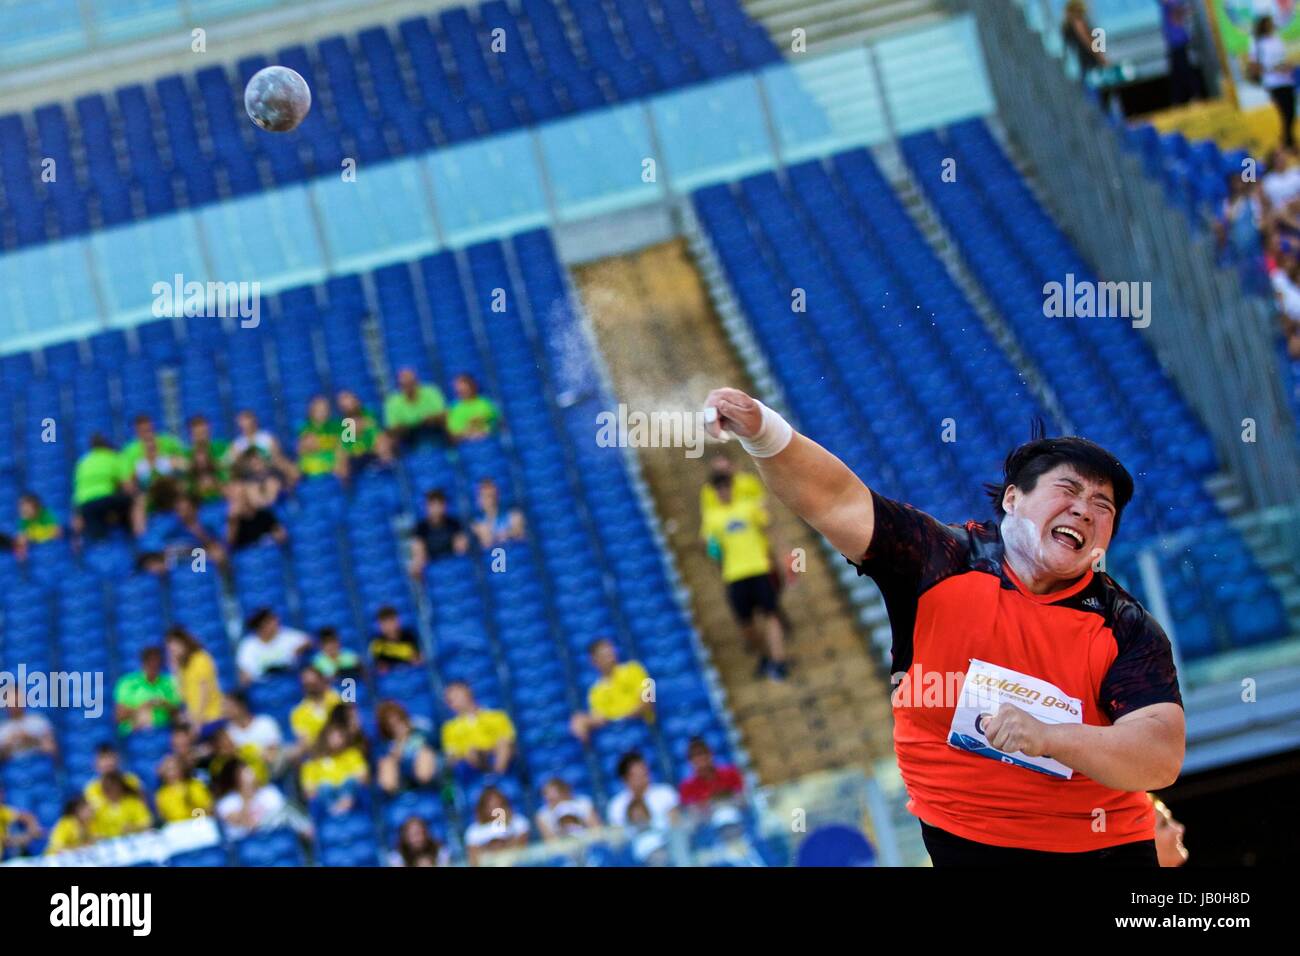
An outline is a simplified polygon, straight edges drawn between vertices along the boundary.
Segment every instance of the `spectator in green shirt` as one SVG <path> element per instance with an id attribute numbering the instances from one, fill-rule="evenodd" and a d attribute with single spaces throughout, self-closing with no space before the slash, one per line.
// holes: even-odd
<path id="1" fill-rule="evenodd" d="M 350 457 L 354 467 L 359 468 L 376 461 L 381 465 L 391 464 L 393 460 L 393 441 L 380 427 L 376 416 L 363 405 L 356 394 L 348 390 L 342 390 L 337 393 L 336 404 L 341 417 L 343 446 Z"/>
<path id="2" fill-rule="evenodd" d="M 161 647 L 152 646 L 141 651 L 141 670 L 126 674 L 119 679 L 114 690 L 115 713 L 119 734 L 126 735 L 136 730 L 166 727 L 171 723 L 173 716 L 184 707 L 175 679 L 164 671 L 164 655 Z"/>
<path id="3" fill-rule="evenodd" d="M 462 373 L 455 378 L 454 383 L 457 399 L 452 405 L 447 415 L 447 429 L 452 438 L 457 442 L 480 439 L 492 435 L 497 427 L 500 415 L 497 406 L 490 400 L 479 394 L 477 383 L 471 375 Z"/>
<path id="4" fill-rule="evenodd" d="M 30 545 L 44 543 L 62 537 L 62 530 L 56 516 L 44 504 L 38 495 L 26 493 L 19 497 L 19 531 L 16 542 L 19 557 L 23 557 Z"/>
<path id="5" fill-rule="evenodd" d="M 404 367 L 398 374 L 398 391 L 388 396 L 384 406 L 384 425 L 394 441 L 405 446 L 423 441 L 436 441 L 441 439 L 445 432 L 446 416 L 446 400 L 437 385 L 422 385 L 413 369 Z"/>
<path id="6" fill-rule="evenodd" d="M 155 474 L 169 474 L 185 469 L 185 448 L 182 442 L 171 434 L 157 432 L 150 416 L 142 413 L 136 416 L 133 421 L 135 439 L 124 446 L 121 453 L 124 471 L 129 478 L 134 480 L 140 488 L 144 488 Z"/>
<path id="7" fill-rule="evenodd" d="M 317 395 L 311 399 L 308 408 L 308 420 L 300 430 L 298 442 L 299 468 L 302 474 L 307 477 L 333 474 L 341 480 L 346 480 L 349 469 L 349 457 L 342 449 L 342 421 L 332 414 L 332 405 L 325 395 Z"/>
<path id="8" fill-rule="evenodd" d="M 204 503 L 221 499 L 223 486 L 229 480 L 229 470 L 225 460 L 231 443 L 212 438 L 211 425 L 204 415 L 194 415 L 188 421 L 190 446 L 186 453 L 188 486 L 190 495 L 198 501 Z"/>
<path id="9" fill-rule="evenodd" d="M 92 539 L 99 539 L 108 535 L 114 527 L 129 528 L 132 498 L 126 493 L 127 479 L 121 456 L 102 435 L 97 434 L 91 437 L 90 448 L 76 463 L 73 481 L 73 503 L 76 513 L 73 523 L 73 530 Z"/>

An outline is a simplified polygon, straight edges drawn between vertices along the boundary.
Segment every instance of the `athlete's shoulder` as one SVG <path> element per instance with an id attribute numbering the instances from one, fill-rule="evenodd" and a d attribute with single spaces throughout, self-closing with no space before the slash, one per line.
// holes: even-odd
<path id="1" fill-rule="evenodd" d="M 1122 587 L 1107 572 L 1095 572 L 1092 583 L 1078 596 L 1083 607 L 1101 614 L 1120 646 L 1130 642 L 1155 640 L 1167 642 L 1168 639 L 1159 623 L 1137 598 Z"/>

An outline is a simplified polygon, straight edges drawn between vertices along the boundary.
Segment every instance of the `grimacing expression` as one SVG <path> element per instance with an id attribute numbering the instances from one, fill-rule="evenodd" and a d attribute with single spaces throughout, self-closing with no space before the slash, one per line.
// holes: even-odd
<path id="1" fill-rule="evenodd" d="M 1108 547 L 1113 533 L 1116 512 L 1113 488 L 1108 480 L 1099 481 L 1082 477 L 1069 464 L 1061 464 L 1041 475 L 1030 492 L 1025 492 L 1013 486 L 1007 489 L 1003 504 L 1006 513 L 1033 522 L 1038 539 L 1038 557 L 1041 569 L 1059 578 L 1066 579 L 1081 576 Z"/>

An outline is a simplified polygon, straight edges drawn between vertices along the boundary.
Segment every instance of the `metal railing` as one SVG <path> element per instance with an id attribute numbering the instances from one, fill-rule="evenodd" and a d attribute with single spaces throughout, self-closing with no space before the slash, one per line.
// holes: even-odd
<path id="1" fill-rule="evenodd" d="M 1001 122 L 1042 186 L 1055 217 L 1088 260 L 1109 280 L 1140 278 L 1151 282 L 1153 319 L 1144 331 L 1159 357 L 1210 432 L 1220 459 L 1238 481 L 1250 508 L 1300 504 L 1300 458 L 1295 421 L 1277 372 L 1279 332 L 1267 303 L 1245 294 L 1235 273 L 1217 265 L 1212 240 L 1166 202 L 1162 186 L 1145 175 L 1138 158 L 1125 152 L 1102 112 L 1094 106 L 1026 22 L 1023 8 L 1010 0 L 956 0 L 976 18 Z M 1133 401 L 1142 401 L 1141 383 L 1133 383 Z M 1253 441 L 1243 440 L 1253 426 Z"/>

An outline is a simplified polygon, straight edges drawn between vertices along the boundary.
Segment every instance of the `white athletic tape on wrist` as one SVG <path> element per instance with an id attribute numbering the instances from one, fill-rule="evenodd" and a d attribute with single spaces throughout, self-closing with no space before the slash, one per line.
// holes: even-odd
<path id="1" fill-rule="evenodd" d="M 794 430 L 782 416 L 761 402 L 757 402 L 762 414 L 762 420 L 758 431 L 754 437 L 748 438 L 737 436 L 743 448 L 752 458 L 769 458 L 781 453 L 793 438 Z"/>

